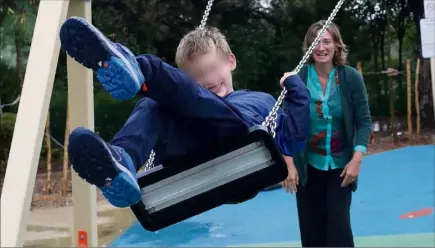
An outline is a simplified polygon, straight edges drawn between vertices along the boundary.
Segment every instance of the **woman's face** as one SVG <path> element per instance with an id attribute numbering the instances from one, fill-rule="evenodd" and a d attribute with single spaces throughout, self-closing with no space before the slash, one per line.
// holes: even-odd
<path id="1" fill-rule="evenodd" d="M 332 37 L 328 31 L 327 30 L 321 38 L 318 44 L 314 50 L 312 55 L 315 62 L 316 63 L 333 63 L 333 59 L 335 54 L 336 48 L 335 44 L 332 38 Z"/>

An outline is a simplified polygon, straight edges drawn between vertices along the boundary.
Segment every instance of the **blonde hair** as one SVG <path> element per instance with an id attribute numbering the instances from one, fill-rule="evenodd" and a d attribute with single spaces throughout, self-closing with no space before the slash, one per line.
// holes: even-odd
<path id="1" fill-rule="evenodd" d="M 176 64 L 181 68 L 184 66 L 187 61 L 191 60 L 195 57 L 199 55 L 203 55 L 210 52 L 214 49 L 216 49 L 216 52 L 224 55 L 228 55 L 232 53 L 225 36 L 218 29 L 214 27 L 204 27 L 203 29 L 197 28 L 186 35 L 182 38 L 177 48 L 175 59 Z"/>
<path id="2" fill-rule="evenodd" d="M 331 36 L 336 47 L 336 49 L 333 60 L 334 65 L 346 65 L 347 61 L 348 50 L 342 39 L 342 37 L 338 27 L 335 23 L 331 23 L 326 30 L 330 33 Z M 315 39 L 318 33 L 322 28 L 326 21 L 322 20 L 311 25 L 306 34 L 304 39 L 303 48 L 304 52 L 306 52 L 312 43 Z M 313 56 L 312 58 L 312 54 L 307 61 L 307 63 L 314 63 Z"/>

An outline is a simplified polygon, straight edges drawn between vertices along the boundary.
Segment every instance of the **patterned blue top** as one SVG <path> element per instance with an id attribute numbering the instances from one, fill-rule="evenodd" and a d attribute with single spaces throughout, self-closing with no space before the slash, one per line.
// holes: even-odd
<path id="1" fill-rule="evenodd" d="M 309 164 L 320 170 L 326 170 L 340 168 L 344 168 L 348 161 L 344 154 L 349 154 L 345 149 L 353 149 L 346 144 L 343 132 L 344 130 L 344 121 L 341 98 L 341 90 L 339 86 L 338 77 L 335 68 L 330 72 L 325 92 L 323 90 L 314 66 L 311 63 L 308 67 L 307 88 L 309 89 L 311 97 L 310 102 L 310 134 L 308 139 L 307 150 L 308 160 Z M 354 149 L 365 153 L 366 147 L 359 146 Z"/>

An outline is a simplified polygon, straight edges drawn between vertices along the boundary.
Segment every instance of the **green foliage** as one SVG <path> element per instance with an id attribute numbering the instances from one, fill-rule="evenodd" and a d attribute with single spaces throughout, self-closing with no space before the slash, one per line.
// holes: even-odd
<path id="1" fill-rule="evenodd" d="M 11 139 L 12 137 L 16 119 L 16 114 L 12 113 L 3 113 L 0 117 L 0 139 L 2 142 L 8 139 Z"/>
<path id="2" fill-rule="evenodd" d="M 237 59 L 237 69 L 234 76 L 235 87 L 268 92 L 276 96 L 280 91 L 278 81 L 282 74 L 295 68 L 302 56 L 302 44 L 306 31 L 312 23 L 328 17 L 337 0 L 270 0 L 268 5 L 259 4 L 259 1 L 241 0 L 215 0 L 209 19 L 207 24 L 219 27 L 226 36 Z M 385 70 L 386 67 L 403 68 L 405 58 L 413 58 L 419 54 L 417 17 L 422 15 L 422 4 L 415 3 L 421 1 L 363 0 L 348 0 L 334 21 L 340 28 L 344 40 L 350 51 L 348 61 L 354 67 L 358 61 L 362 62 L 364 72 Z M 185 0 L 174 1 L 158 0 L 100 0 L 93 2 L 93 23 L 112 39 L 129 47 L 136 54 L 151 53 L 174 65 L 174 54 L 179 41 L 184 34 L 199 25 L 207 0 Z M 20 94 L 20 78 L 16 70 L 16 44 L 20 47 L 22 55 L 21 65 L 24 71 L 37 11 L 37 4 L 30 0 L 3 0 L 0 9 L 0 32 L 2 39 L 0 51 L 4 57 L 0 59 L 0 98 L 3 103 L 12 101 Z M 119 102 L 110 97 L 99 84 L 94 84 L 95 129 L 106 139 L 111 139 L 122 126 L 135 104 L 136 100 Z M 67 96 L 66 55 L 61 52 L 50 105 L 51 133 L 59 141 L 63 143 L 66 113 Z M 373 115 L 388 115 L 386 77 L 369 75 L 364 77 L 368 92 Z M 404 79 L 396 81 L 397 114 L 405 113 Z M 402 51 L 399 54 L 399 35 L 403 30 Z M 4 111 L 15 112 L 17 107 L 9 108 Z"/>
<path id="3" fill-rule="evenodd" d="M 6 167 L 6 163 L 8 156 L 10 147 L 10 143 L 11 143 L 16 119 L 16 115 L 13 113 L 3 113 L 0 117 L 0 175 L 3 173 Z"/>
<path id="4" fill-rule="evenodd" d="M 3 20 L 2 26 L 4 30 L 5 35 L 10 36 L 10 35 L 24 41 L 30 41 L 33 32 L 33 28 L 36 20 L 35 14 L 31 12 L 24 12 L 18 13 L 8 7 L 8 13 Z"/>
<path id="5" fill-rule="evenodd" d="M 0 75 L 1 73 L 0 82 L 0 98 L 2 103 L 9 103 L 13 101 L 20 93 L 20 88 L 18 83 L 17 83 L 19 79 L 15 71 L 0 60 Z"/>

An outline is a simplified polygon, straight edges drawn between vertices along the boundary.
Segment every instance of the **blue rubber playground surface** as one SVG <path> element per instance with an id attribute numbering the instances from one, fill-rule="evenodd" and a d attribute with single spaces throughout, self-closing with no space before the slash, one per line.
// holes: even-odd
<path id="1" fill-rule="evenodd" d="M 366 157 L 361 168 L 359 189 L 354 195 L 351 212 L 356 246 L 423 247 L 435 247 L 435 224 L 433 211 L 435 206 L 434 178 L 435 174 L 435 145 L 403 148 Z M 238 205 L 225 205 L 175 225 L 154 233 L 146 231 L 137 222 L 117 239 L 108 246 L 132 247 L 191 246 L 201 247 L 209 246 L 249 246 L 292 247 L 300 246 L 296 204 L 294 195 L 286 194 L 283 189 L 260 193 L 256 198 Z"/>

